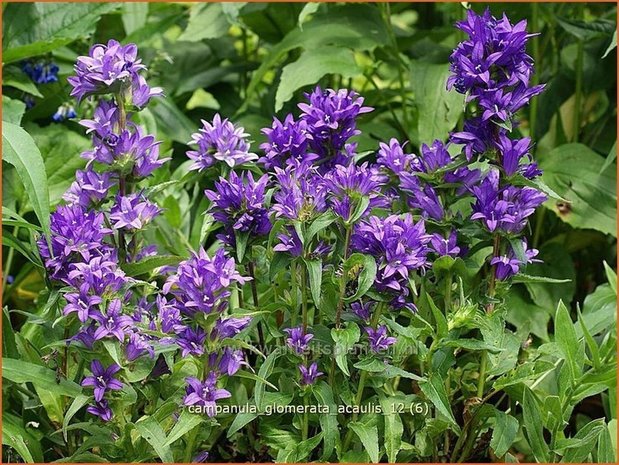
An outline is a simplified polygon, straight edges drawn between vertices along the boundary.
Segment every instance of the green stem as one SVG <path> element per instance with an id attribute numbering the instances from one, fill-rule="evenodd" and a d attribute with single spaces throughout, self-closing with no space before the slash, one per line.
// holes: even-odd
<path id="1" fill-rule="evenodd" d="M 302 304 L 302 316 L 303 332 L 305 333 L 307 329 L 308 323 L 308 312 L 307 291 L 308 283 L 307 268 L 304 262 L 301 265 L 301 282 Z"/>
<path id="2" fill-rule="evenodd" d="M 251 278 L 250 284 L 251 288 L 254 306 L 257 311 L 259 310 L 259 301 L 257 289 L 256 277 L 255 270 L 255 266 L 253 260 L 248 261 L 248 271 Z M 265 341 L 262 326 L 262 321 L 258 321 L 257 326 L 256 324 L 258 334 L 259 342 L 262 349 L 264 349 L 265 345 Z"/>
<path id="3" fill-rule="evenodd" d="M 350 243 L 352 231 L 352 227 L 350 225 L 346 225 L 345 228 L 346 229 L 342 265 L 342 274 L 340 278 L 340 283 L 339 296 L 336 317 L 336 328 L 340 329 L 341 321 L 341 317 L 343 309 L 347 279 L 347 276 L 345 271 L 344 264 L 348 257 L 348 251 Z"/>

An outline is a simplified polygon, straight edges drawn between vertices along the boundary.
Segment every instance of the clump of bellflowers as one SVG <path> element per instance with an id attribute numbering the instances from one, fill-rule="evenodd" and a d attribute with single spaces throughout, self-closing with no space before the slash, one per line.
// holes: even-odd
<path id="1" fill-rule="evenodd" d="M 105 45 L 99 44 L 92 47 L 88 56 L 78 57 L 74 75 L 67 79 L 74 90 L 70 94 L 80 100 L 91 99 L 97 104 L 92 118 L 80 121 L 92 138 L 93 148 L 81 155 L 89 161 L 85 169 L 76 172 L 76 180 L 63 196 L 64 205 L 59 205 L 51 217 L 51 236 L 39 238 L 39 249 L 50 278 L 63 288 L 65 304 L 63 311 L 69 323 L 77 319 L 76 332 L 69 335 L 68 343 L 78 351 L 84 348 L 90 351 L 92 375 L 84 378 L 81 385 L 94 387 L 94 403 L 87 410 L 104 421 L 111 421 L 114 415 L 108 393 L 122 388 L 123 383 L 112 375 L 119 375 L 140 357 L 154 358 L 155 337 L 148 331 L 154 319 L 151 292 L 147 287 L 137 290 L 138 281 L 124 272 L 122 265 L 155 253 L 153 246 L 143 243 L 142 233 L 153 219 L 160 214 L 161 209 L 141 191 L 136 189 L 136 183 L 147 177 L 167 160 L 159 158 L 158 142 L 131 119 L 134 113 L 144 107 L 152 97 L 162 96 L 161 89 L 149 87 L 143 75 L 146 69 L 137 56 L 137 48 L 134 44 L 124 45 L 112 40 Z M 105 368 L 102 361 L 107 355 L 102 343 L 117 345 L 122 355 L 123 366 L 114 363 Z"/>

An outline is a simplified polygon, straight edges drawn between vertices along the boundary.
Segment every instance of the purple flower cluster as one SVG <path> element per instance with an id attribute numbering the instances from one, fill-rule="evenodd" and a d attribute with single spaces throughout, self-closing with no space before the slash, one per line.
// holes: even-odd
<path id="1" fill-rule="evenodd" d="M 169 277 L 161 290 L 170 298 L 161 296 L 158 300 L 159 313 L 156 324 L 161 330 L 171 336 L 171 341 L 181 349 L 183 358 L 192 355 L 197 357 L 206 356 L 209 372 L 204 381 L 188 377 L 187 393 L 184 399 L 184 405 L 202 405 L 211 417 L 214 413 L 215 400 L 230 396 L 225 390 L 215 388 L 219 375 L 234 375 L 246 361 L 242 350 L 225 347 L 224 340 L 235 337 L 250 324 L 251 318 L 247 316 L 226 316 L 232 286 L 244 284 L 249 278 L 242 277 L 236 270 L 234 259 L 227 256 L 221 247 L 212 258 L 202 249 L 187 260 L 180 263 L 175 274 Z M 216 315 L 216 319 L 204 319 L 208 315 Z M 210 352 L 207 348 L 207 341 L 209 348 L 219 348 Z"/>
<path id="2" fill-rule="evenodd" d="M 106 44 L 96 44 L 90 50 L 88 56 L 79 56 L 74 69 L 76 75 L 67 78 L 73 89 L 70 95 L 76 97 L 80 101 L 87 97 L 104 94 L 121 94 L 123 99 L 140 108 L 148 104 L 151 97 L 163 95 L 163 91 L 159 88 L 150 88 L 141 72 L 147 69 L 137 56 L 137 48 L 136 44 L 121 45 L 117 40 L 111 40 Z"/>
<path id="3" fill-rule="evenodd" d="M 212 122 L 202 121 L 203 127 L 196 133 L 192 134 L 192 140 L 188 143 L 198 146 L 196 150 L 187 151 L 187 157 L 194 161 L 189 169 L 201 171 L 211 166 L 217 162 L 225 162 L 230 168 L 258 159 L 257 155 L 250 152 L 250 145 L 247 139 L 248 134 L 244 132 L 244 128 L 236 126 L 226 118 L 222 120 L 219 114 L 216 114 Z"/>
<path id="4" fill-rule="evenodd" d="M 92 136 L 93 148 L 81 156 L 89 160 L 86 170 L 76 171 L 76 179 L 63 196 L 66 204 L 58 206 L 51 216 L 51 237 L 40 237 L 38 243 L 40 252 L 51 279 L 66 287 L 64 295 L 66 302 L 63 312 L 68 318 L 74 314 L 81 328 L 69 339 L 95 351 L 98 340 L 114 340 L 124 351 L 126 361 L 131 362 L 144 355 L 154 358 L 154 338 L 143 330 L 152 329 L 152 305 L 134 289 L 135 280 L 125 275 L 121 268 L 123 262 L 155 253 L 153 245 L 139 246 L 142 242 L 139 233 L 161 210 L 142 193 L 131 193 L 132 183 L 149 175 L 166 161 L 158 159 L 158 145 L 153 136 L 144 134 L 142 129 L 131 121 L 131 114 L 125 113 L 125 107 L 130 104 L 139 109 L 153 96 L 162 94 L 159 89 L 151 89 L 140 74 L 145 68 L 137 57 L 137 48 L 132 44 L 125 46 L 111 40 L 107 45 L 96 45 L 91 48 L 89 56 L 79 57 L 75 70 L 77 75 L 68 79 L 78 100 L 97 95 L 101 96 L 92 118 L 80 122 Z M 120 389 L 122 383 L 111 376 L 122 368 L 115 364 L 105 369 L 99 360 L 94 360 L 91 367 L 93 375 L 84 379 L 82 385 L 94 387 L 94 404 L 87 410 L 107 422 L 113 417 L 104 395 L 107 391 Z M 100 164 L 109 165 L 102 170 Z"/>

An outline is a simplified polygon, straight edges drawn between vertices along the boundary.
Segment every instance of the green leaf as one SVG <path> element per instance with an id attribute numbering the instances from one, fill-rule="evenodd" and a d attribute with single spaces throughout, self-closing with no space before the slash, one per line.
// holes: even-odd
<path id="1" fill-rule="evenodd" d="M 347 356 L 350 349 L 360 340 L 360 331 L 358 326 L 352 322 L 348 322 L 345 328 L 338 329 L 334 328 L 331 329 L 331 336 L 335 344 L 334 353 L 336 362 L 339 367 L 344 373 L 346 376 L 350 376 L 347 362 L 348 358 Z"/>
<path id="2" fill-rule="evenodd" d="M 529 444 L 537 461 L 541 463 L 547 463 L 549 456 L 549 448 L 544 439 L 542 421 L 540 414 L 540 408 L 534 394 L 529 387 L 524 386 L 523 403 L 522 402 L 523 412 L 523 424 Z"/>
<path id="3" fill-rule="evenodd" d="M 12 447 L 22 458 L 26 463 L 41 463 L 44 461 L 39 438 L 35 439 L 22 425 L 20 419 L 9 413 L 3 413 L 2 436 L 2 444 Z"/>
<path id="4" fill-rule="evenodd" d="M 326 414 L 319 416 L 320 425 L 323 435 L 323 447 L 321 460 L 327 461 L 340 441 L 337 419 L 336 415 Z M 312 387 L 313 392 L 320 404 L 328 406 L 331 412 L 337 411 L 331 387 L 326 382 L 322 381 Z"/>
<path id="5" fill-rule="evenodd" d="M 266 381 L 271 374 L 274 368 L 275 362 L 280 355 L 280 351 L 275 350 L 265 359 L 259 370 L 258 376 Z M 266 383 L 262 382 L 257 382 L 254 389 L 254 396 L 256 405 L 261 411 L 264 407 L 263 402 L 263 398 L 265 393 Z"/>
<path id="6" fill-rule="evenodd" d="M 97 22 L 101 16 L 118 8 L 118 4 L 112 3 L 82 3 L 78 4 L 64 3 L 17 3 L 7 5 L 3 13 L 3 60 L 5 64 L 36 55 L 41 55 L 56 49 L 76 39 L 88 36 L 94 31 Z"/>
<path id="7" fill-rule="evenodd" d="M 568 283 L 572 281 L 571 279 L 557 279 L 544 276 L 533 276 L 522 273 L 518 273 L 512 278 L 512 282 L 517 283 L 548 283 L 555 284 Z"/>
<path id="8" fill-rule="evenodd" d="M 135 425 L 137 431 L 153 448 L 163 463 L 170 463 L 174 461 L 171 449 L 166 442 L 166 436 L 164 431 L 158 422 L 152 417 L 147 417 L 146 419 L 136 422 Z"/>
<path id="9" fill-rule="evenodd" d="M 190 431 L 199 425 L 204 421 L 204 416 L 190 413 L 188 409 L 184 409 L 168 435 L 166 440 L 164 446 L 169 446 Z"/>
<path id="10" fill-rule="evenodd" d="M 578 338 L 569 311 L 561 301 L 558 306 L 554 322 L 555 332 L 555 340 L 567 363 L 569 365 L 573 383 L 580 377 L 584 363 L 584 353 L 582 345 Z"/>
<path id="11" fill-rule="evenodd" d="M 348 258 L 344 264 L 344 272 L 348 273 L 352 268 L 361 266 L 357 280 L 357 288 L 354 294 L 345 298 L 348 303 L 354 301 L 365 295 L 373 285 L 376 277 L 377 269 L 375 258 L 370 255 L 366 255 L 358 253 L 354 253 Z"/>
<path id="12" fill-rule="evenodd" d="M 495 410 L 495 425 L 492 436 L 490 446 L 497 457 L 502 457 L 505 455 L 516 439 L 519 428 L 519 423 L 517 419 L 499 410 Z"/>
<path id="13" fill-rule="evenodd" d="M 64 417 L 62 429 L 63 436 L 66 442 L 68 440 L 67 435 L 67 427 L 75 414 L 83 407 L 91 401 L 91 397 L 83 395 L 79 395 L 75 397 Z"/>
<path id="14" fill-rule="evenodd" d="M 309 276 L 309 281 L 312 298 L 316 307 L 320 307 L 320 302 L 322 278 L 322 259 L 307 259 L 304 260 L 308 270 Z"/>
<path id="15" fill-rule="evenodd" d="M 544 172 L 542 179 L 563 198 L 567 199 L 568 203 L 552 200 L 548 200 L 544 205 L 552 210 L 564 221 L 576 228 L 594 229 L 616 237 L 617 198 L 616 191 L 616 170 L 601 170 L 605 160 L 585 145 L 573 143 L 559 146 L 539 160 L 539 165 Z"/>
<path id="16" fill-rule="evenodd" d="M 25 104 L 20 100 L 12 99 L 4 95 L 2 97 L 2 116 L 3 120 L 14 124 L 19 125 L 26 108 Z M 5 85 L 4 81 L 2 85 Z"/>
<path id="17" fill-rule="evenodd" d="M 446 82 L 450 73 L 448 64 L 434 64 L 417 61 L 411 64 L 411 88 L 415 95 L 415 99 L 419 114 L 417 126 L 417 142 L 423 142 L 430 143 L 436 139 L 444 140 L 456 124 L 462 112 L 463 106 L 463 96 L 455 91 L 447 91 Z"/>
<path id="18" fill-rule="evenodd" d="M 401 404 L 398 399 L 391 397 L 380 397 L 380 403 L 383 411 L 384 425 L 384 443 L 385 449 L 389 463 L 395 463 L 401 447 L 403 432 L 404 434 L 403 424 L 397 406 Z"/>
<path id="19" fill-rule="evenodd" d="M 144 2 L 129 2 L 123 4 L 122 22 L 126 33 L 128 35 L 145 26 L 148 14 L 148 3 Z"/>
<path id="20" fill-rule="evenodd" d="M 290 51 L 300 47 L 306 50 L 316 50 L 331 45 L 353 49 L 357 51 L 371 50 L 388 42 L 388 34 L 378 9 L 371 5 L 339 5 L 330 8 L 328 12 L 317 13 L 314 17 L 303 25 L 303 29 L 297 27 L 285 36 L 281 41 L 271 48 L 270 52 L 253 75 L 246 92 L 246 100 L 240 111 L 248 104 L 268 72 L 279 63 L 282 58 Z"/>
<path id="21" fill-rule="evenodd" d="M 77 384 L 67 379 L 61 378 L 57 380 L 56 372 L 42 366 L 20 360 L 4 358 L 2 361 L 2 377 L 16 383 L 25 383 L 30 382 L 34 385 L 55 394 L 76 397 L 82 393 L 82 388 Z"/>
<path id="22" fill-rule="evenodd" d="M 600 436 L 606 429 L 604 419 L 598 419 L 590 422 L 581 428 L 573 438 L 565 440 L 565 442 L 569 442 L 562 461 L 565 463 L 580 463 L 585 462 L 595 446 Z M 558 441 L 557 448 L 561 448 L 563 441 Z"/>
<path id="23" fill-rule="evenodd" d="M 338 218 L 332 210 L 328 210 L 314 219 L 313 221 L 307 229 L 306 234 L 306 239 L 309 243 L 315 235 L 326 228 Z"/>
<path id="24" fill-rule="evenodd" d="M 438 375 L 430 375 L 427 380 L 419 382 L 419 387 L 426 397 L 430 400 L 437 410 L 447 418 L 457 431 L 459 431 L 459 427 L 453 415 L 444 384 L 444 382 Z"/>
<path id="25" fill-rule="evenodd" d="M 305 50 L 296 61 L 285 66 L 282 72 L 275 98 L 275 112 L 281 110 L 283 104 L 292 98 L 296 90 L 308 85 L 316 84 L 322 77 L 332 74 L 339 75 L 345 78 L 352 78 L 361 72 L 355 61 L 352 50 L 333 46 L 317 48 Z"/>
<path id="26" fill-rule="evenodd" d="M 373 425 L 373 426 L 368 425 L 361 422 L 352 422 L 347 426 L 352 429 L 359 438 L 369 456 L 372 463 L 378 463 L 380 458 L 379 454 L 378 437 L 378 431 L 377 426 Z"/>
<path id="27" fill-rule="evenodd" d="M 198 3 L 193 5 L 190 10 L 190 15 L 187 27 L 178 39 L 180 41 L 197 42 L 206 39 L 214 39 L 222 37 L 227 34 L 230 24 L 223 12 L 221 4 L 215 3 Z"/>
<path id="28" fill-rule="evenodd" d="M 122 269 L 130 276 L 134 277 L 148 273 L 157 268 L 170 265 L 178 265 L 182 259 L 181 257 L 170 255 L 163 255 L 159 256 L 146 257 L 138 262 L 132 263 L 127 263 L 122 265 Z"/>
<path id="29" fill-rule="evenodd" d="M 8 122 L 3 122 L 2 128 L 3 142 L 2 160 L 14 166 L 25 188 L 36 215 L 44 231 L 50 237 L 50 225 L 49 196 L 46 171 L 40 152 L 30 135 L 23 128 Z"/>

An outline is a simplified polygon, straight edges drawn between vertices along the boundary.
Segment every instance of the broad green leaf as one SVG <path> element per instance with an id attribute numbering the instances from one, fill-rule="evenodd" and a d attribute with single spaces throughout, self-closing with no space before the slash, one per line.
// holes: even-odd
<path id="1" fill-rule="evenodd" d="M 258 376 L 263 379 L 268 380 L 268 378 L 271 374 L 274 368 L 275 362 L 280 355 L 279 351 L 275 350 L 265 359 L 258 372 Z M 260 409 L 264 409 L 264 405 L 263 399 L 266 387 L 266 383 L 262 382 L 257 382 L 254 389 L 254 395 L 256 406 Z"/>
<path id="2" fill-rule="evenodd" d="M 334 353 L 336 362 L 339 367 L 344 373 L 347 376 L 351 376 L 348 367 L 348 353 L 353 346 L 360 340 L 360 331 L 358 326 L 352 322 L 348 322 L 345 328 L 338 329 L 334 328 L 331 329 L 331 336 L 335 344 Z"/>
<path id="3" fill-rule="evenodd" d="M 604 163 L 604 159 L 585 145 L 573 143 L 559 146 L 541 158 L 539 162 L 540 167 L 544 172 L 542 179 L 562 197 L 566 199 L 568 203 L 549 199 L 544 205 L 556 213 L 559 218 L 576 228 L 595 229 L 604 233 L 616 236 L 617 199 L 616 188 L 616 170 L 601 170 Z"/>
<path id="4" fill-rule="evenodd" d="M 430 375 L 427 380 L 419 382 L 419 387 L 424 394 L 441 414 L 445 416 L 455 428 L 456 430 L 460 429 L 453 415 L 443 381 L 440 376 Z"/>
<path id="5" fill-rule="evenodd" d="M 3 413 L 2 436 L 2 444 L 13 448 L 22 458 L 26 463 L 41 463 L 44 461 L 39 438 L 35 439 L 22 425 L 22 420 L 9 413 Z"/>
<path id="6" fill-rule="evenodd" d="M 574 437 L 564 441 L 558 441 L 557 448 L 561 448 L 563 443 L 567 443 L 566 451 L 563 457 L 563 462 L 568 463 L 581 463 L 586 462 L 587 458 L 594 448 L 601 434 L 606 431 L 606 427 L 604 419 L 597 419 L 582 427 L 574 436 Z"/>
<path id="7" fill-rule="evenodd" d="M 122 21 L 126 34 L 128 35 L 145 26 L 148 14 L 149 6 L 147 2 L 128 2 L 123 4 Z"/>
<path id="8" fill-rule="evenodd" d="M 322 260 L 318 259 L 305 259 L 305 264 L 307 268 L 309 276 L 309 281 L 312 298 L 316 307 L 320 307 L 320 302 L 322 278 Z"/>
<path id="9" fill-rule="evenodd" d="M 169 446 L 194 428 L 201 424 L 205 420 L 204 416 L 190 413 L 188 409 L 184 409 L 168 435 L 166 440 L 164 446 Z"/>
<path id="10" fill-rule="evenodd" d="M 20 360 L 4 358 L 2 361 L 2 377 L 16 383 L 25 383 L 30 382 L 34 385 L 58 395 L 64 395 L 72 397 L 78 397 L 82 392 L 82 387 L 72 381 L 63 378 L 57 379 L 56 372 L 47 368 Z"/>
<path id="11" fill-rule="evenodd" d="M 336 415 L 327 414 L 319 416 L 320 425 L 323 435 L 323 441 L 322 460 L 327 461 L 340 441 L 337 419 Z M 312 387 L 314 395 L 320 404 L 329 406 L 331 412 L 336 412 L 336 405 L 334 401 L 332 389 L 326 382 L 322 381 Z"/>
<path id="12" fill-rule="evenodd" d="M 523 406 L 523 422 L 525 433 L 534 456 L 538 462 L 543 463 L 548 462 L 549 454 L 549 448 L 544 439 L 542 421 L 540 414 L 540 409 L 534 393 L 525 385 L 524 390 L 522 408 Z"/>
<path id="13" fill-rule="evenodd" d="M 572 378 L 572 382 L 575 382 L 582 373 L 584 362 L 584 354 L 582 346 L 578 338 L 571 318 L 568 310 L 561 301 L 558 306 L 554 321 L 555 331 L 555 341 L 563 354 L 567 363 L 569 364 Z"/>
<path id="14" fill-rule="evenodd" d="M 444 140 L 456 124 L 462 112 L 463 106 L 463 96 L 454 90 L 447 91 L 446 82 L 450 73 L 448 64 L 435 64 L 418 61 L 414 61 L 411 66 L 411 86 L 419 112 L 416 135 L 417 142 L 431 144 L 435 139 Z M 408 133 L 414 134 L 415 130 Z"/>
<path id="15" fill-rule="evenodd" d="M 139 433 L 153 448 L 163 463 L 170 463 L 174 461 L 171 449 L 166 442 L 166 436 L 164 431 L 158 422 L 153 417 L 149 417 L 141 421 L 138 421 L 135 425 L 136 429 Z"/>
<path id="16" fill-rule="evenodd" d="M 190 15 L 187 27 L 178 40 L 182 41 L 197 42 L 206 39 L 215 39 L 226 35 L 230 25 L 226 17 L 223 13 L 222 4 L 214 3 L 195 3 L 190 10 Z"/>
<path id="17" fill-rule="evenodd" d="M 350 78 L 359 74 L 360 70 L 355 61 L 352 50 L 333 46 L 317 48 L 305 50 L 296 61 L 285 66 L 282 72 L 275 98 L 275 112 L 279 111 L 285 102 L 290 100 L 296 90 L 308 85 L 315 84 L 324 76 L 332 74 L 339 75 L 345 78 Z"/>
<path id="18" fill-rule="evenodd" d="M 62 428 L 63 437 L 67 442 L 67 434 L 68 432 L 67 427 L 75 414 L 83 407 L 91 401 L 91 397 L 83 395 L 79 395 L 75 397 L 64 417 Z"/>
<path id="19" fill-rule="evenodd" d="M 510 415 L 498 410 L 495 410 L 495 424 L 490 445 L 497 457 L 501 457 L 505 455 L 514 442 L 516 438 L 519 428 L 519 423 L 517 419 Z"/>
<path id="20" fill-rule="evenodd" d="M 3 62 L 8 63 L 36 55 L 41 55 L 56 49 L 76 39 L 86 37 L 94 31 L 96 23 L 102 15 L 110 12 L 118 8 L 118 4 L 112 3 L 14 3 L 6 6 L 3 12 Z"/>
<path id="21" fill-rule="evenodd" d="M 3 122 L 2 128 L 3 142 L 2 156 L 4 161 L 14 166 L 25 188 L 35 213 L 45 233 L 50 235 L 50 226 L 49 195 L 47 177 L 43 160 L 40 153 L 31 136 L 23 128 L 8 122 Z M 15 3 L 8 6 L 15 6 Z"/>
<path id="22" fill-rule="evenodd" d="M 303 29 L 297 27 L 289 33 L 277 44 L 271 49 L 269 54 L 262 62 L 260 66 L 253 75 L 246 92 L 247 99 L 243 107 L 249 103 L 249 98 L 255 94 L 268 71 L 272 69 L 288 52 L 301 47 L 305 50 L 311 50 L 320 49 L 330 45 L 335 45 L 360 51 L 373 49 L 388 43 L 388 33 L 377 7 L 370 5 L 341 5 L 330 9 L 326 12 L 317 13 L 314 17 L 303 25 Z"/>
<path id="23" fill-rule="evenodd" d="M 20 100 L 12 99 L 4 95 L 2 97 L 2 115 L 3 121 L 19 125 L 26 108 L 25 104 Z M 2 85 L 5 85 L 4 81 Z"/>
<path id="24" fill-rule="evenodd" d="M 375 425 L 371 426 L 358 421 L 349 423 L 348 427 L 352 429 L 359 438 L 370 458 L 371 462 L 378 463 L 379 459 L 378 430 Z"/>
<path id="25" fill-rule="evenodd" d="M 401 402 L 392 397 L 381 397 L 380 402 L 383 411 L 384 425 L 384 443 L 385 449 L 389 463 L 395 463 L 401 447 L 403 432 L 404 432 L 402 420 L 396 406 Z"/>

